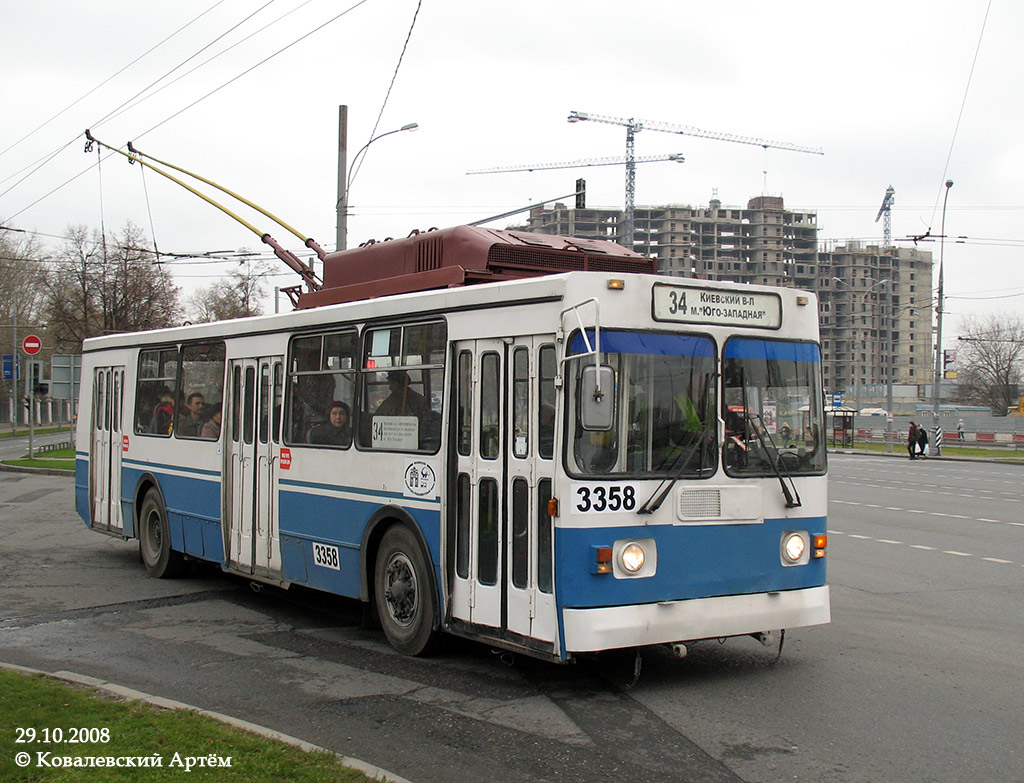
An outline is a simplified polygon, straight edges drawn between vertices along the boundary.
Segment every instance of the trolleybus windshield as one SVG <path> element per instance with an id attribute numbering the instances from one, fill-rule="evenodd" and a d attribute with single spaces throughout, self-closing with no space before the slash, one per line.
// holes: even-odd
<path id="1" fill-rule="evenodd" d="M 568 461 L 570 472 L 578 476 L 620 474 L 636 477 L 664 477 L 668 475 L 690 478 L 709 475 L 714 472 L 717 462 L 714 440 L 716 403 L 715 398 L 715 346 L 709 336 L 601 330 L 601 363 L 612 366 L 615 375 L 614 402 L 614 423 L 610 431 L 587 431 L 576 416 L 571 417 Z M 581 370 L 589 360 L 581 357 L 567 363 L 571 410 L 577 412 Z M 577 334 L 570 347 L 570 355 L 586 351 L 584 336 Z"/>
<path id="2" fill-rule="evenodd" d="M 746 338 L 732 338 L 726 343 L 723 353 L 723 417 L 726 423 L 725 468 L 730 475 L 820 474 L 826 469 L 822 422 L 822 400 L 820 351 L 817 344 Z"/>

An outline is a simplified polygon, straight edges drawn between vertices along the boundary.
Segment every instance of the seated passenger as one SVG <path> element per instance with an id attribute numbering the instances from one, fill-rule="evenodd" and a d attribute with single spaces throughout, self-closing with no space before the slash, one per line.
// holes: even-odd
<path id="1" fill-rule="evenodd" d="M 203 424 L 200 431 L 200 437 L 205 439 L 216 440 L 220 435 L 222 420 L 222 407 L 221 403 L 217 403 L 212 409 L 210 419 Z"/>
<path id="2" fill-rule="evenodd" d="M 312 444 L 340 446 L 346 448 L 351 444 L 352 436 L 350 417 L 350 408 L 346 403 L 339 401 L 333 401 L 327 409 L 327 421 L 317 425 L 310 432 L 308 441 Z"/>
<path id="3" fill-rule="evenodd" d="M 205 420 L 205 403 L 204 396 L 198 392 L 192 392 L 187 399 L 185 413 L 180 417 L 176 425 L 177 435 L 184 437 L 199 437 Z"/>
<path id="4" fill-rule="evenodd" d="M 167 386 L 163 386 L 158 393 L 159 399 L 154 408 L 150 421 L 149 431 L 153 433 L 162 434 L 170 434 L 174 421 L 174 410 L 173 393 Z"/>
<path id="5" fill-rule="evenodd" d="M 389 396 L 383 400 L 373 415 L 384 416 L 413 416 L 422 417 L 430 412 L 430 406 L 422 395 L 410 388 L 411 379 L 405 370 L 392 370 L 387 375 L 390 392 Z"/>

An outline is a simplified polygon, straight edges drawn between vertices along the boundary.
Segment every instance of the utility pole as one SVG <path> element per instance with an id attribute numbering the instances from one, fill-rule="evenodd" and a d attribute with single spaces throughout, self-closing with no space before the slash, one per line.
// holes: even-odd
<path id="1" fill-rule="evenodd" d="M 339 145 L 337 190 L 338 196 L 336 207 L 337 216 L 336 221 L 336 251 L 347 250 L 347 123 L 348 109 L 347 105 L 340 105 L 339 110 Z"/>
<path id="2" fill-rule="evenodd" d="M 945 193 L 943 201 L 940 237 L 940 260 L 936 309 L 936 326 L 935 367 L 933 383 L 933 415 L 935 439 L 935 452 L 937 456 L 941 456 L 940 416 L 940 402 L 941 380 L 944 372 L 942 348 L 942 340 L 944 297 L 944 250 L 946 206 L 949 192 L 954 183 L 949 178 L 945 183 Z"/>

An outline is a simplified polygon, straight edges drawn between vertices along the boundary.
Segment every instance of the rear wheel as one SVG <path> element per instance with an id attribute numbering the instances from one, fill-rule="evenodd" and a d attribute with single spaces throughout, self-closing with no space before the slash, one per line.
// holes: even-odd
<path id="1" fill-rule="evenodd" d="M 171 578 L 179 575 L 184 569 L 184 558 L 182 554 L 171 549 L 171 542 L 165 507 L 158 492 L 151 489 L 144 498 L 139 515 L 139 542 L 140 556 L 149 575 L 158 578 Z"/>
<path id="2" fill-rule="evenodd" d="M 390 644 L 400 652 L 409 655 L 421 655 L 430 651 L 437 641 L 437 603 L 426 558 L 416 538 L 408 528 L 396 524 L 385 533 L 377 557 L 375 569 L 375 598 L 379 619 Z"/>

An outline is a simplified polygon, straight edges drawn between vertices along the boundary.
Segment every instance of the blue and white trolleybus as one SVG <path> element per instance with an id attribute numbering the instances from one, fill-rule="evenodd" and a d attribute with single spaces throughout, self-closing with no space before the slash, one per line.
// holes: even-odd
<path id="1" fill-rule="evenodd" d="M 77 508 L 87 527 L 138 542 L 143 564 L 156 578 L 176 575 L 188 559 L 212 561 L 228 572 L 283 587 L 301 585 L 370 603 L 391 645 L 408 655 L 426 652 L 442 632 L 562 662 L 588 652 L 751 635 L 830 622 L 826 572 L 826 467 L 816 298 L 804 291 L 658 276 L 650 261 L 609 243 L 460 227 L 328 256 L 324 289 L 299 297 L 299 309 L 285 314 L 90 339 L 85 343 L 76 476 Z"/>

